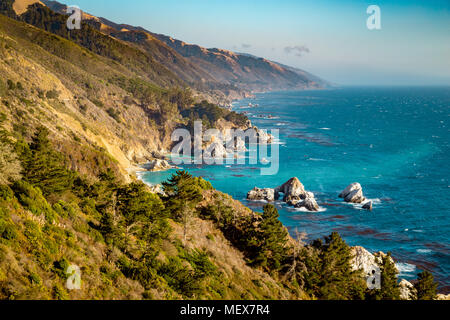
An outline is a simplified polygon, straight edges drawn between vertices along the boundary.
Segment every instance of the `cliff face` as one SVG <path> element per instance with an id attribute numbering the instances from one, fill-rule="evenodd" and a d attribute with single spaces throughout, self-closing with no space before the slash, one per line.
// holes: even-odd
<path id="1" fill-rule="evenodd" d="M 75 166 L 81 166 L 81 157 L 73 154 L 71 144 L 88 145 L 95 149 L 105 149 L 116 161 L 123 174 L 131 170 L 136 163 L 150 159 L 153 151 L 170 150 L 172 143 L 170 136 L 175 128 L 186 126 L 188 119 L 183 117 L 201 96 L 198 92 L 182 89 L 170 89 L 172 85 L 181 86 L 184 81 L 139 49 L 109 37 L 86 25 L 78 35 L 63 33 L 64 25 L 59 23 L 62 16 L 55 16 L 39 6 L 21 15 L 20 19 L 29 21 L 42 29 L 0 15 L 0 30 L 1 52 L 0 71 L 2 82 L 0 95 L 3 99 L 0 110 L 8 115 L 7 123 L 9 127 L 23 128 L 25 137 L 30 138 L 34 128 L 42 124 L 50 129 L 52 138 Z M 231 112 L 222 110 L 224 117 Z M 229 121 L 228 126 L 236 125 Z M 62 36 L 50 33 L 46 29 Z"/>

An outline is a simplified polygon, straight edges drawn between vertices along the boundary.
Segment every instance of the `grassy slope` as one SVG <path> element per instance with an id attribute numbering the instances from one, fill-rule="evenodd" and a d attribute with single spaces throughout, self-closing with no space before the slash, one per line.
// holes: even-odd
<path id="1" fill-rule="evenodd" d="M 143 108 L 141 102 L 131 98 L 129 93 L 110 80 L 117 78 L 133 79 L 137 75 L 113 60 L 95 54 L 67 40 L 0 15 L 0 94 L 1 98 L 0 111 L 6 117 L 1 126 L 14 134 L 12 140 L 23 138 L 29 141 L 36 127 L 43 125 L 50 129 L 50 136 L 55 148 L 64 154 L 70 167 L 91 182 L 98 181 L 98 174 L 109 167 L 118 175 L 123 175 L 133 156 L 145 156 L 145 152 L 164 146 L 158 117 L 150 116 L 159 109 L 151 103 Z M 1 195 L 0 214 L 2 223 L 14 229 L 14 238 L 0 240 L 0 297 L 19 299 L 58 299 L 63 298 L 86 299 L 103 299 L 180 298 L 184 297 L 163 282 L 147 291 L 139 281 L 127 277 L 107 257 L 111 250 L 99 233 L 90 223 L 99 222 L 80 207 L 80 200 L 70 192 L 58 196 L 44 197 L 34 194 L 31 207 L 18 200 L 21 194 Z M 189 251 L 196 248 L 209 252 L 211 260 L 224 275 L 219 282 L 216 276 L 209 279 L 201 298 L 285 298 L 294 297 L 282 286 L 267 274 L 248 267 L 241 252 L 233 247 L 210 222 L 198 219 L 196 223 L 202 232 L 193 234 L 189 242 Z M 67 262 L 82 266 L 83 286 L 81 291 L 68 291 L 64 289 L 65 277 L 62 267 Z M 180 224 L 170 221 L 173 231 L 163 244 L 162 255 L 167 258 L 180 256 Z M 57 218 L 54 224 L 45 217 L 55 213 L 55 203 L 65 203 L 64 210 L 56 214 Z M 121 114 L 116 120 L 106 111 L 112 107 Z M 14 83 L 15 89 L 8 88 L 7 79 Z M 181 119 L 172 119 L 174 124 Z M 36 211 L 35 204 L 42 209 Z"/>

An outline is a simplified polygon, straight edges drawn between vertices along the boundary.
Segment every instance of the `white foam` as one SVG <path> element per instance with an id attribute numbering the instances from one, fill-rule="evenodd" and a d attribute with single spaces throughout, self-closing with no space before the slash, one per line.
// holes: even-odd
<path id="1" fill-rule="evenodd" d="M 312 213 L 319 212 L 319 213 L 327 211 L 327 209 L 322 207 L 321 208 L 320 206 L 318 211 L 311 211 L 303 207 L 299 208 L 291 208 L 290 210 L 297 212 L 303 212 Z"/>
<path id="2" fill-rule="evenodd" d="M 402 276 L 408 275 L 415 272 L 417 268 L 416 266 L 411 264 L 405 263 L 397 263 L 396 266 L 399 271 L 399 275 Z"/>
<path id="3" fill-rule="evenodd" d="M 331 130 L 331 128 L 325 128 L 327 127 L 323 128 L 318 128 L 321 130 Z"/>
<path id="4" fill-rule="evenodd" d="M 433 251 L 429 249 L 418 249 L 417 252 L 420 253 L 427 254 L 425 253 L 430 253 Z"/>
<path id="5" fill-rule="evenodd" d="M 373 204 L 379 204 L 383 201 L 380 200 L 382 199 L 376 198 L 372 199 L 366 199 L 365 203 L 372 201 Z"/>

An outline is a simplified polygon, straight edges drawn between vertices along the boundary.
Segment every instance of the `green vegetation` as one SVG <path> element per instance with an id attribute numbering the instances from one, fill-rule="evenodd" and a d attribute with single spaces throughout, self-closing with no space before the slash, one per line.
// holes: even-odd
<path id="1" fill-rule="evenodd" d="M 206 127 L 214 127 L 219 120 L 226 120 L 239 127 L 247 125 L 248 118 L 204 101 L 196 104 L 194 93 L 164 67 L 136 47 L 103 34 L 94 27 L 83 23 L 82 30 L 68 31 L 65 27 L 66 18 L 36 4 L 24 15 L 17 17 L 12 10 L 12 0 L 0 1 L 0 13 L 15 19 L 0 16 L 0 43 L 1 67 L 0 142 L 0 299 L 344 299 L 395 299 L 398 293 L 395 270 L 389 259 L 383 261 L 383 290 L 367 293 L 362 275 L 350 269 L 350 248 L 337 233 L 307 245 L 294 241 L 279 220 L 279 214 L 274 206 L 266 205 L 261 213 L 254 212 L 214 189 L 211 184 L 184 171 L 177 172 L 163 186 L 164 195 L 153 194 L 145 184 L 135 180 L 125 184 L 123 173 L 128 164 L 125 158 L 134 151 L 167 144 L 168 131 L 183 126 L 192 129 L 193 120 L 202 119 Z M 67 269 L 72 263 L 82 270 L 82 290 L 74 291 L 66 290 Z M 423 274 L 416 285 L 421 299 L 435 296 L 435 284 L 428 274 Z M 65 100 L 58 101 L 63 91 Z M 27 69 L 20 64 L 27 60 Z M 29 74 L 30 67 L 37 71 Z M 109 116 L 117 121 L 107 121 Z"/>
<path id="2" fill-rule="evenodd" d="M 74 175 L 70 170 L 66 169 L 66 165 L 61 154 L 55 151 L 51 145 L 48 136 L 48 130 L 44 127 L 40 127 L 35 135 L 31 144 L 22 151 L 22 161 L 24 164 L 24 176 L 25 180 L 34 185 L 38 186 L 42 191 L 44 195 L 49 195 L 53 193 L 60 193 L 71 189 L 74 179 Z"/>
<path id="3" fill-rule="evenodd" d="M 14 151 L 12 146 L 8 143 L 4 141 L 0 141 L 0 185 L 5 185 L 20 179 L 21 175 L 22 167 L 17 155 Z"/>
<path id="4" fill-rule="evenodd" d="M 417 291 L 417 299 L 420 300 L 432 300 L 436 299 L 437 293 L 437 283 L 435 283 L 433 275 L 429 272 L 427 271 L 426 271 L 419 273 L 417 282 L 414 285 L 414 287 Z"/>
<path id="5" fill-rule="evenodd" d="M 350 263 L 352 258 L 349 247 L 335 231 L 328 237 L 326 237 L 324 242 L 320 239 L 315 241 L 304 249 L 300 256 L 300 263 L 304 270 L 301 274 L 299 283 L 303 283 L 307 291 L 312 295 L 320 299 L 333 300 L 355 300 L 364 299 L 364 294 L 367 287 L 361 275 L 361 271 L 352 271 Z"/>
<path id="6" fill-rule="evenodd" d="M 247 123 L 248 119 L 245 115 L 236 113 L 236 112 L 227 110 L 219 107 L 206 101 L 202 101 L 201 103 L 196 104 L 193 108 L 182 110 L 181 114 L 189 119 L 188 128 L 193 131 L 193 122 L 199 119 L 203 120 L 203 125 L 206 129 L 213 128 L 215 123 L 220 119 L 224 119 L 233 123 L 240 127 L 244 127 Z"/>

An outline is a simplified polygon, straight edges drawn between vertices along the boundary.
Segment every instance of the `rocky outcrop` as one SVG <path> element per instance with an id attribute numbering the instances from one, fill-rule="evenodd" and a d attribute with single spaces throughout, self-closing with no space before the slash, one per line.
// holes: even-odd
<path id="1" fill-rule="evenodd" d="M 362 188 L 360 184 L 358 183 L 351 183 L 339 196 L 340 198 L 344 198 L 345 201 L 349 203 L 355 203 L 359 204 L 364 202 L 366 199 L 364 196 Z"/>
<path id="2" fill-rule="evenodd" d="M 316 201 L 314 197 L 310 197 L 298 202 L 295 206 L 297 208 L 304 208 L 308 210 L 309 211 L 319 211 L 320 208 Z"/>
<path id="3" fill-rule="evenodd" d="M 265 130 L 262 130 L 255 126 L 253 126 L 249 132 L 245 132 L 248 134 L 249 140 L 250 141 L 260 143 L 272 144 L 274 141 L 274 137 Z"/>
<path id="4" fill-rule="evenodd" d="M 373 202 L 371 201 L 366 202 L 365 204 L 363 204 L 362 208 L 366 210 L 372 211 L 373 209 Z"/>
<path id="5" fill-rule="evenodd" d="M 378 267 L 382 265 L 383 258 L 387 256 L 386 254 L 380 251 L 373 254 L 364 248 L 360 246 L 356 246 L 351 248 L 351 255 L 353 256 L 351 264 L 353 270 L 363 270 L 366 274 L 370 272 L 374 266 L 378 266 Z M 391 262 L 395 264 L 395 263 L 391 256 Z M 398 268 L 396 272 L 399 272 Z"/>
<path id="6" fill-rule="evenodd" d="M 283 201 L 289 203 L 296 204 L 296 202 L 306 199 L 308 197 L 306 193 L 307 193 L 303 185 L 298 178 L 295 177 L 275 189 L 275 199 L 279 199 L 281 193 L 283 193 Z"/>
<path id="7" fill-rule="evenodd" d="M 275 200 L 275 196 L 274 189 L 267 188 L 263 189 L 262 189 L 255 187 L 254 189 L 248 192 L 247 197 L 248 200 L 256 201 L 260 201 L 263 200 L 271 202 Z"/>
<path id="8" fill-rule="evenodd" d="M 166 195 L 163 189 L 163 186 L 160 184 L 156 184 L 158 185 L 154 185 L 150 187 L 150 192 L 158 194 L 164 196 Z"/>
<path id="9" fill-rule="evenodd" d="M 356 246 L 351 248 L 351 253 L 353 257 L 351 264 L 353 270 L 362 270 L 366 275 L 370 273 L 372 270 L 373 266 L 379 266 L 379 262 L 373 254 L 372 254 L 364 248 L 360 246 Z"/>
<path id="10" fill-rule="evenodd" d="M 450 300 L 450 294 L 445 295 L 443 294 L 437 294 L 436 300 Z"/>
<path id="11" fill-rule="evenodd" d="M 205 149 L 206 153 L 211 155 L 212 158 L 217 159 L 226 157 L 227 153 L 228 153 L 226 149 L 222 143 L 218 142 L 213 142 Z"/>
<path id="12" fill-rule="evenodd" d="M 400 299 L 403 300 L 412 300 L 416 299 L 417 294 L 417 290 L 415 289 L 413 284 L 412 284 L 408 281 L 404 279 L 402 279 L 399 284 L 400 294 Z"/>
<path id="13" fill-rule="evenodd" d="M 303 185 L 298 178 L 294 177 L 282 185 L 274 189 L 261 189 L 256 187 L 247 194 L 247 200 L 259 200 L 274 201 L 280 199 L 280 194 L 283 194 L 283 202 L 286 202 L 287 204 L 296 208 L 305 208 L 310 211 L 319 211 L 319 206 L 316 201 L 313 193 L 306 191 Z"/>
<path id="14" fill-rule="evenodd" d="M 157 159 L 155 160 L 153 160 L 143 165 L 142 167 L 147 170 L 153 172 L 164 171 L 169 170 L 174 168 L 167 160 L 163 160 Z"/>

